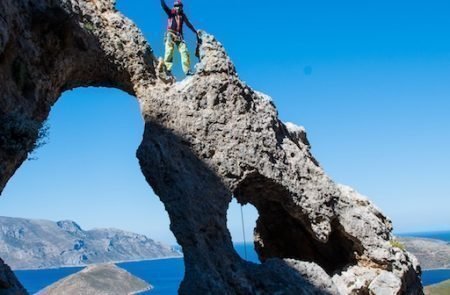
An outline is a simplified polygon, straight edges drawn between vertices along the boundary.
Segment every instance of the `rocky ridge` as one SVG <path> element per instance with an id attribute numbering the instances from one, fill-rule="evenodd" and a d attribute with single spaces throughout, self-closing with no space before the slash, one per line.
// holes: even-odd
<path id="1" fill-rule="evenodd" d="M 38 135 L 38 127 L 47 117 L 51 107 L 63 91 L 81 86 L 105 86 L 119 88 L 137 97 L 146 123 L 143 140 L 137 152 L 143 174 L 163 203 L 171 218 L 171 228 L 183 250 L 186 270 L 179 292 L 183 294 L 199 293 L 260 294 L 423 294 L 420 278 L 420 268 L 415 258 L 407 252 L 391 245 L 392 224 L 370 201 L 350 188 L 336 184 L 327 176 L 311 153 L 305 130 L 292 124 L 280 122 L 274 103 L 267 96 L 255 91 L 239 79 L 236 69 L 220 43 L 211 35 L 202 32 L 201 60 L 196 75 L 180 83 L 169 85 L 158 79 L 155 70 L 157 60 L 136 26 L 116 10 L 112 0 L 5 0 L 0 3 L 0 106 L 0 119 L 11 124 L 0 126 L 0 189 L 4 186 L 32 149 Z M 263 264 L 257 265 L 242 260 L 234 250 L 226 224 L 226 211 L 233 196 L 242 204 L 251 203 L 258 209 L 259 217 L 255 231 L 255 247 Z"/>
<path id="2" fill-rule="evenodd" d="M 36 269 L 86 265 L 99 263 L 140 260 L 169 257 L 181 257 L 181 253 L 165 245 L 154 241 L 146 236 L 115 229 L 95 229 L 86 231 L 73 221 L 65 221 L 53 222 L 45 220 L 35 220 L 5 217 L 0 217 L 0 256 L 13 270 L 26 269 Z"/>

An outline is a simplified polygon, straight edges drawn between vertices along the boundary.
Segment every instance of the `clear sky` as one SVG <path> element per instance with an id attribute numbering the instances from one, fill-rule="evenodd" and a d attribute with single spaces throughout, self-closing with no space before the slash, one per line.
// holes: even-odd
<path id="1" fill-rule="evenodd" d="M 450 1 L 436 1 L 284 1 L 229 0 L 225 1 L 185 0 L 186 11 L 194 25 L 215 35 L 223 43 L 236 65 L 242 79 L 253 87 L 274 97 L 282 120 L 304 125 L 308 131 L 314 154 L 329 175 L 338 182 L 350 185 L 371 198 L 393 221 L 397 232 L 450 230 L 450 17 Z M 136 100 L 117 90 L 105 89 L 78 89 L 64 94 L 51 112 L 49 143 L 35 153 L 39 160 L 26 162 L 8 184 L 0 201 L 0 215 L 58 220 L 74 219 L 87 229 L 94 227 L 116 227 L 146 234 L 156 239 L 171 243 L 175 241 L 169 231 L 168 218 L 161 203 L 148 186 L 140 172 L 134 153 L 141 140 L 143 125 Z M 118 0 L 118 8 L 141 28 L 157 55 L 162 55 L 166 18 L 157 0 Z M 229 226 L 235 241 L 242 241 L 239 207 L 235 204 L 230 207 Z M 245 207 L 247 240 L 251 239 L 256 213 L 254 209 Z M 194 47 L 192 34 L 186 30 L 190 47 Z"/>

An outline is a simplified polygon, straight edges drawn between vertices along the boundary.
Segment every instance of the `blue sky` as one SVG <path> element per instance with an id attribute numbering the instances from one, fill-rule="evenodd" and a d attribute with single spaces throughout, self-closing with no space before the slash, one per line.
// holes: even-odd
<path id="1" fill-rule="evenodd" d="M 185 0 L 186 10 L 193 25 L 214 34 L 225 46 L 237 67 L 241 78 L 253 87 L 274 97 L 282 120 L 304 125 L 308 131 L 314 154 L 329 175 L 338 182 L 350 185 L 371 198 L 393 221 L 397 232 L 413 232 L 435 230 L 450 230 L 450 72 L 450 2 L 446 1 L 355 1 L 227 1 Z M 139 232 L 170 243 L 174 241 L 169 229 L 167 214 L 141 175 L 135 154 L 143 133 L 143 123 L 135 99 L 117 90 L 89 88 L 66 92 L 51 112 L 49 143 L 36 153 L 38 160 L 26 162 L 9 183 L 0 201 L 0 215 L 52 219 L 75 219 L 85 228 L 100 227 L 116 227 Z M 118 8 L 140 27 L 157 55 L 163 52 L 162 42 L 166 20 L 157 0 L 118 0 Z M 229 226 L 235 241 L 243 240 L 240 225 L 239 207 L 235 204 L 230 207 Z M 256 213 L 254 209 L 245 207 L 247 240 L 251 238 Z M 192 50 L 194 46 L 192 34 L 186 29 L 187 39 Z M 176 73 L 180 73 L 178 63 Z"/>

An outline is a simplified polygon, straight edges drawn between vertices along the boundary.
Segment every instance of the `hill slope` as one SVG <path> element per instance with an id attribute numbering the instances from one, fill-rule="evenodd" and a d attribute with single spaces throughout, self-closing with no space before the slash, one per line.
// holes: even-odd
<path id="1" fill-rule="evenodd" d="M 421 265 L 422 269 L 450 268 L 450 244 L 446 242 L 439 240 L 424 238 L 407 237 L 399 239 L 405 246 L 407 250 L 415 255 L 419 261 Z"/>
<path id="2" fill-rule="evenodd" d="M 425 288 L 425 294 L 428 295 L 446 295 L 450 294 L 450 280 L 431 286 Z"/>
<path id="3" fill-rule="evenodd" d="M 25 269 L 48 268 L 67 266 L 77 266 L 98 263 L 149 259 L 167 257 L 180 256 L 179 252 L 167 246 L 152 240 L 145 236 L 116 229 L 97 229 L 85 231 L 73 221 L 63 221 L 55 222 L 44 220 L 34 220 L 5 217 L 0 217 L 0 255 L 12 269 Z"/>
<path id="4" fill-rule="evenodd" d="M 112 295 L 135 294 L 152 289 L 151 285 L 140 279 L 133 276 L 124 270 L 112 264 L 107 264 L 103 265 L 96 265 L 90 266 L 75 274 L 61 280 L 41 291 L 37 294 L 54 295 L 64 294 L 67 295 L 75 294 L 94 295 Z"/>

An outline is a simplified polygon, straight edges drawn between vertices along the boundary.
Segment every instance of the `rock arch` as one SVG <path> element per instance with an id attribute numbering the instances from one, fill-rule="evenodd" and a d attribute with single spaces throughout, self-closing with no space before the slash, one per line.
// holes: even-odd
<path id="1" fill-rule="evenodd" d="M 326 175 L 312 155 L 304 130 L 291 124 L 285 124 L 278 119 L 276 108 L 268 97 L 252 89 L 240 80 L 222 45 L 206 33 L 202 34 L 202 62 L 195 76 L 175 85 L 167 85 L 155 78 L 155 60 L 150 47 L 134 24 L 116 11 L 113 0 L 5 0 L 0 3 L 0 122 L 13 122 L 11 130 L 28 128 L 17 136 L 0 126 L 0 191 L 31 150 L 36 139 L 39 125 L 48 115 L 50 108 L 63 91 L 80 86 L 106 86 L 119 88 L 137 97 L 146 123 L 143 140 L 137 152 L 143 174 L 170 213 L 171 227 L 185 254 L 186 275 L 180 289 L 181 294 L 272 294 L 278 292 L 285 294 L 321 294 L 374 293 L 381 288 L 388 289 L 394 294 L 422 294 L 419 266 L 408 253 L 390 245 L 392 227 L 390 221 L 367 200 L 348 188 L 336 184 Z M 259 209 L 260 217 L 256 230 L 257 250 L 264 263 L 257 265 L 241 260 L 234 250 L 226 224 L 226 212 L 233 193 L 241 203 L 251 202 Z M 14 292 L 14 284 L 10 283 L 4 287 Z M 17 141 L 13 148 L 6 145 L 13 141 Z M 7 282 L 1 275 L 0 281 Z"/>

